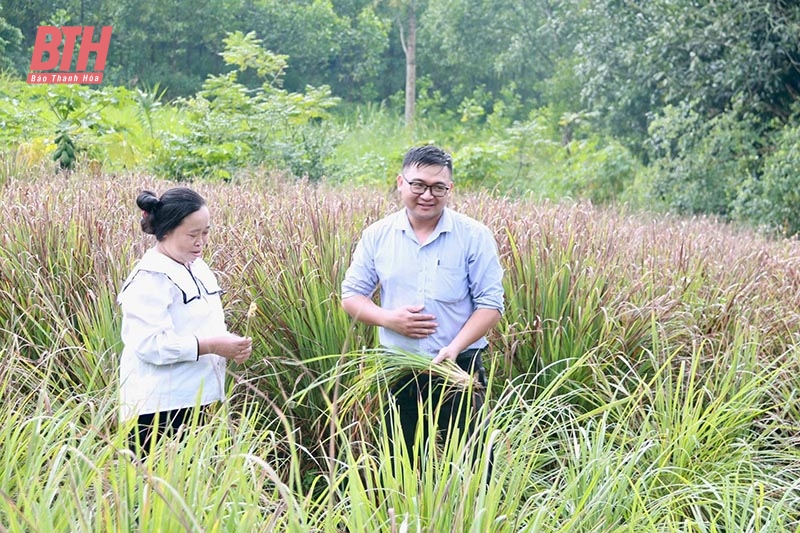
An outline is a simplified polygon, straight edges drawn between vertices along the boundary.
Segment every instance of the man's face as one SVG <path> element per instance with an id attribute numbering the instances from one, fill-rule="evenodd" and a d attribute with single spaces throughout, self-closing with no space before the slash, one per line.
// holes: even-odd
<path id="1" fill-rule="evenodd" d="M 453 184 L 451 177 L 451 173 L 448 168 L 441 166 L 411 166 L 403 169 L 401 174 L 397 178 L 397 186 L 411 222 L 429 222 L 438 220 L 447 204 Z"/>

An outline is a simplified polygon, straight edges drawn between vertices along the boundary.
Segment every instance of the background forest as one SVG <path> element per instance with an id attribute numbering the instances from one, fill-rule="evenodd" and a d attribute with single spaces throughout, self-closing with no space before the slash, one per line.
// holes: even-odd
<path id="1" fill-rule="evenodd" d="M 388 183 L 401 152 L 410 144 L 434 141 L 454 152 L 460 184 L 537 197 L 588 199 L 595 203 L 622 202 L 641 209 L 712 215 L 792 236 L 800 229 L 800 170 L 798 106 L 800 91 L 800 4 L 786 0 L 655 1 L 580 0 L 225 0 L 141 2 L 96 0 L 10 2 L 0 1 L 0 66 L 7 72 L 0 82 L 0 136 L 5 174 L 47 160 L 67 138 L 78 153 L 66 166 L 93 164 L 106 170 L 145 169 L 167 178 L 231 180 L 244 170 L 258 167 L 311 178 L 350 183 Z M 26 82 L 37 25 L 111 25 L 114 29 L 102 88 L 27 86 Z"/>

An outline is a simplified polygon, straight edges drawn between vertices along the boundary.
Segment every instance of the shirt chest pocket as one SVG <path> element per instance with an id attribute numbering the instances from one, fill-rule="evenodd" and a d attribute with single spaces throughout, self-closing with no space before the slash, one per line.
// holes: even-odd
<path id="1" fill-rule="evenodd" d="M 431 280 L 431 294 L 435 300 L 446 303 L 455 303 L 464 300 L 468 295 L 468 282 L 466 269 L 461 265 L 454 265 L 440 264 L 435 267 L 434 275 Z"/>

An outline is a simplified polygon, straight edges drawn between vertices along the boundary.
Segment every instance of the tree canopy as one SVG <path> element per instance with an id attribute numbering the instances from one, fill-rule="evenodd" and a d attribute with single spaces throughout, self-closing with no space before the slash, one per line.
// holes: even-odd
<path id="1" fill-rule="evenodd" d="M 112 25 L 114 29 L 105 81 L 122 87 L 161 87 L 167 99 L 196 96 L 212 77 L 224 76 L 235 68 L 222 58 L 227 36 L 257 34 L 262 47 L 287 60 L 277 79 L 288 93 L 301 93 L 308 87 L 325 87 L 340 101 L 348 104 L 401 103 L 407 86 L 418 113 L 432 120 L 490 122 L 504 134 L 505 148 L 473 150 L 472 154 L 485 162 L 502 149 L 507 156 L 544 117 L 564 145 L 583 139 L 599 147 L 624 146 L 647 170 L 651 199 L 679 212 L 710 213 L 724 217 L 774 218 L 777 211 L 764 202 L 764 195 L 783 203 L 794 201 L 777 191 L 793 189 L 798 168 L 791 145 L 795 138 L 800 88 L 800 3 L 787 0 L 650 0 L 221 0 L 141 2 L 126 0 L 65 0 L 60 2 L 0 0 L 0 67 L 19 77 L 27 73 L 37 25 Z M 238 71 L 236 84 L 257 91 L 264 82 L 252 69 Z M 407 46 L 409 14 L 413 14 L 415 41 L 412 71 Z"/>

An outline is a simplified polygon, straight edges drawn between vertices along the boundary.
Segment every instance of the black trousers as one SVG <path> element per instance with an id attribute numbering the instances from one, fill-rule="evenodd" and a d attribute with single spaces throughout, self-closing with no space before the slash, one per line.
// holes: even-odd
<path id="1" fill-rule="evenodd" d="M 192 419 L 194 408 L 182 408 L 155 413 L 142 414 L 138 416 L 137 423 L 128 436 L 129 448 L 136 454 L 143 458 L 147 456 L 152 446 L 165 438 L 172 438 L 182 425 L 188 425 Z"/>
<path id="2" fill-rule="evenodd" d="M 384 423 L 389 433 L 398 421 L 402 434 L 403 445 L 413 465 L 419 463 L 427 448 L 426 444 L 431 436 L 429 432 L 430 425 L 426 419 L 428 411 L 428 400 L 435 420 L 436 435 L 442 443 L 446 443 L 456 428 L 462 437 L 465 433 L 472 435 L 476 428 L 476 421 L 473 413 L 482 407 L 485 397 L 485 389 L 472 387 L 470 391 L 461 390 L 451 385 L 447 386 L 442 378 L 432 376 L 428 374 L 408 373 L 391 386 L 390 392 L 396 403 L 398 420 L 394 419 L 395 412 L 392 406 L 388 405 L 384 413 Z M 480 349 L 461 352 L 455 362 L 460 368 L 478 377 L 478 381 L 485 387 L 487 383 Z M 415 449 L 415 434 L 421 422 L 422 439 L 419 449 Z M 475 438 L 473 450 L 473 460 L 477 458 L 482 438 Z M 389 438 L 391 456 L 395 455 L 396 444 Z"/>

